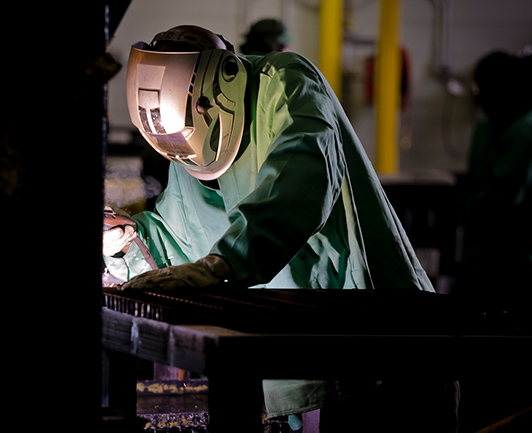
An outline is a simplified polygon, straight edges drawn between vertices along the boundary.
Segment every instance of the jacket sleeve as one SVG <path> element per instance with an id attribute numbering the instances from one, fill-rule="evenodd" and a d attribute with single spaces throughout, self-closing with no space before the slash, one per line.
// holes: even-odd
<path id="1" fill-rule="evenodd" d="M 230 228 L 212 248 L 211 253 L 223 256 L 233 269 L 235 280 L 249 286 L 269 282 L 325 224 L 340 194 L 345 172 L 345 163 L 341 145 L 337 118 L 327 85 L 319 72 L 309 63 L 298 57 L 291 57 L 294 61 L 277 68 L 272 67 L 261 73 L 255 116 L 251 121 L 252 134 L 256 134 L 257 146 L 265 147 L 265 158 L 259 169 L 255 189 L 229 212 Z"/>
<path id="2" fill-rule="evenodd" d="M 173 163 L 169 167 L 168 183 L 166 189 L 158 198 L 154 211 L 145 211 L 133 216 L 137 224 L 138 237 L 145 244 L 159 268 L 195 261 L 208 254 L 210 249 L 214 243 L 229 226 L 225 221 L 227 217 L 222 198 L 215 192 L 205 188 L 183 168 Z M 148 271 L 152 269 L 136 243 L 132 243 L 128 252 L 122 257 L 105 257 L 107 269 L 114 276 L 123 280 L 128 280 L 135 276 Z"/>
<path id="3" fill-rule="evenodd" d="M 187 256 L 177 241 L 172 231 L 168 226 L 165 220 L 156 212 L 142 212 L 133 217 L 137 224 L 138 241 L 133 242 L 125 255 L 118 257 L 110 257 L 104 256 L 105 265 L 109 273 L 122 281 L 126 281 L 145 272 L 153 270 L 152 266 L 145 255 L 145 251 L 142 251 L 137 242 L 140 241 L 148 249 L 157 268 L 161 268 L 176 264 L 194 261 Z"/>

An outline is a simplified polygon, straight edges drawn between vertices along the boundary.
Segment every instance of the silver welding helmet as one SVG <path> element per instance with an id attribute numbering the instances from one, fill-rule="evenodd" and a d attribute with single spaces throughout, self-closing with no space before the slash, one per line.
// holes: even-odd
<path id="1" fill-rule="evenodd" d="M 156 52 L 151 45 L 140 42 L 132 46 L 127 69 L 127 98 L 129 112 L 133 123 L 152 147 L 166 158 L 183 166 L 193 176 L 201 180 L 213 180 L 222 175 L 234 161 L 240 145 L 244 126 L 244 99 L 247 77 L 246 70 L 240 59 L 229 50 L 215 49 L 192 52 Z"/>

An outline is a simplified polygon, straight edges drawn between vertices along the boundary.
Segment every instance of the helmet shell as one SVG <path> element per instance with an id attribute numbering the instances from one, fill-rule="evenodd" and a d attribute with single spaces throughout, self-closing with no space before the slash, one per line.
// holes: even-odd
<path id="1" fill-rule="evenodd" d="M 240 59 L 233 53 L 224 49 L 216 49 L 192 52 L 164 52 L 154 51 L 151 45 L 140 42 L 131 47 L 127 73 L 127 100 L 131 120 L 151 146 L 164 157 L 183 166 L 193 176 L 202 180 L 213 180 L 222 175 L 234 161 L 241 142 L 244 126 L 244 101 L 247 78 L 247 72 Z"/>

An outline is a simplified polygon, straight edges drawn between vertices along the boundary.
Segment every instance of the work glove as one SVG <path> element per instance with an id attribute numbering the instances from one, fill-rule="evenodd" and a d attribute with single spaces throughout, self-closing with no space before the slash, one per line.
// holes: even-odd
<path id="1" fill-rule="evenodd" d="M 120 252 L 126 252 L 128 247 L 137 236 L 136 223 L 128 214 L 122 211 L 108 207 L 104 207 L 104 226 L 102 247 L 104 256 L 113 256 Z"/>
<path id="2" fill-rule="evenodd" d="M 209 255 L 200 259 L 194 263 L 186 263 L 181 265 L 168 267 L 144 273 L 126 282 L 122 285 L 122 289 L 132 289 L 151 290 L 156 289 L 163 290 L 167 290 L 183 288 L 200 288 L 215 285 L 228 279 L 231 273 L 229 266 L 221 257 L 214 255 Z"/>

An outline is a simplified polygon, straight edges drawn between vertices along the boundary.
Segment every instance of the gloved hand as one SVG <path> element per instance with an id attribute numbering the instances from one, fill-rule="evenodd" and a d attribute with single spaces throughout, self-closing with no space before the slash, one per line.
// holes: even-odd
<path id="1" fill-rule="evenodd" d="M 200 288 L 213 285 L 221 282 L 229 278 L 231 271 L 225 260 L 218 256 L 213 255 L 209 255 L 200 259 L 194 263 L 187 263 L 177 266 L 172 266 L 144 273 L 128 281 L 122 285 L 122 289 L 141 289 L 146 290 L 159 289 L 166 290 L 182 288 Z"/>
<path id="2" fill-rule="evenodd" d="M 103 252 L 104 255 L 108 256 L 112 256 L 121 251 L 126 252 L 126 249 L 137 236 L 136 227 L 136 222 L 130 218 L 128 214 L 122 211 L 113 209 L 109 207 L 105 207 L 104 212 Z"/>

